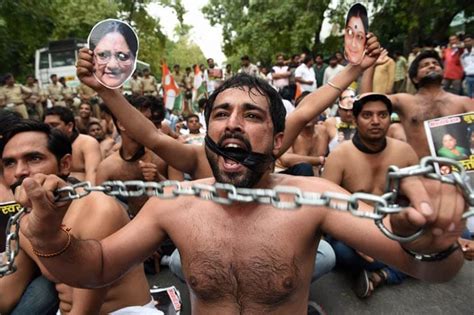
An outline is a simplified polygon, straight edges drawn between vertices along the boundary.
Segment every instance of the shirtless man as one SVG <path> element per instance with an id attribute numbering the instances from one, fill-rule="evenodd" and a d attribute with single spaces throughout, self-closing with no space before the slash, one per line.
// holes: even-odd
<path id="1" fill-rule="evenodd" d="M 417 93 L 413 95 L 405 93 L 394 94 L 388 96 L 393 104 L 394 110 L 400 117 L 400 119 L 406 133 L 408 143 L 412 146 L 419 158 L 430 155 L 429 147 L 427 141 L 423 123 L 427 120 L 440 117 L 474 111 L 474 100 L 467 97 L 456 95 L 445 91 L 442 86 L 443 73 L 442 62 L 437 52 L 433 51 L 426 51 L 419 54 L 412 63 L 409 70 L 409 77 L 417 89 Z"/>
<path id="2" fill-rule="evenodd" d="M 73 114 L 70 109 L 63 107 L 54 107 L 46 110 L 44 122 L 52 127 L 60 130 L 68 136 L 72 143 L 73 152 L 72 155 L 72 161 L 71 176 L 75 177 L 76 179 L 89 181 L 95 185 L 97 168 L 102 158 L 99 144 L 95 139 L 88 135 L 79 134 L 75 128 L 75 122 Z"/>
<path id="3" fill-rule="evenodd" d="M 356 100 L 353 106 L 354 122 L 357 127 L 355 134 L 351 141 L 346 141 L 336 148 L 328 157 L 322 176 L 346 189 L 351 193 L 364 192 L 380 195 L 384 193 L 387 172 L 390 165 L 395 165 L 401 168 L 416 164 L 418 160 L 416 154 L 408 143 L 386 137 L 390 124 L 390 115 L 392 111 L 392 104 L 386 96 L 381 94 L 365 94 Z M 402 282 L 405 277 L 403 273 L 391 267 L 359 254 L 352 248 L 330 236 L 328 239 L 335 251 L 337 265 L 349 270 L 361 272 L 354 287 L 356 295 L 361 298 L 369 297 L 374 289 L 385 282 L 389 284 L 397 284 Z"/>
<path id="4" fill-rule="evenodd" d="M 151 151 L 147 149 L 142 145 L 131 138 L 128 132 L 119 121 L 114 121 L 118 131 L 122 138 L 120 149 L 114 152 L 99 164 L 97 175 L 97 183 L 103 183 L 104 181 L 119 180 L 146 180 L 161 181 L 167 179 L 167 165 L 164 161 Z M 128 211 L 130 215 L 135 216 L 148 199 L 145 195 L 141 197 L 131 197 L 127 198 Z M 142 171 L 143 165 L 150 163 L 156 165 L 156 169 L 153 176 L 149 176 L 145 177 Z M 132 104 L 134 103 L 132 98 Z"/>
<path id="5" fill-rule="evenodd" d="M 445 259 L 433 262 L 418 261 L 403 249 L 424 253 L 446 252 L 456 241 L 464 226 L 461 218 L 465 205 L 454 186 L 430 180 L 425 182 L 433 196 L 429 197 L 420 181 L 414 177 L 404 180 L 402 185 L 415 208 L 408 208 L 403 214 L 391 217 L 391 227 L 396 233 L 411 234 L 423 225 L 425 233 L 415 241 L 401 245 L 383 236 L 375 225 L 342 211 L 333 211 L 324 207 L 303 207 L 295 211 L 281 211 L 267 204 L 243 203 L 237 202 L 230 205 L 219 204 L 189 196 L 182 196 L 172 200 L 150 199 L 135 218 L 120 231 L 101 241 L 72 239 L 59 227 L 66 205 L 50 202 L 51 191 L 66 185 L 56 177 L 26 178 L 16 196 L 20 202 L 32 208 L 31 212 L 22 219 L 21 228 L 36 251 L 43 253 L 55 253 L 63 249 L 62 253 L 40 260 L 57 278 L 74 286 L 93 287 L 112 282 L 148 256 L 166 236 L 170 237 L 179 249 L 182 256 L 184 273 L 190 290 L 192 307 L 194 314 L 306 314 L 310 278 L 313 271 L 316 248 L 322 232 L 329 233 L 369 255 L 393 265 L 414 276 L 433 281 L 447 281 L 457 273 L 464 261 L 460 250 L 454 250 Z M 232 184 L 238 187 L 270 189 L 278 185 L 296 186 L 305 191 L 320 192 L 328 191 L 347 192 L 335 184 L 323 179 L 271 174 L 274 155 L 278 153 L 281 147 L 285 122 L 285 110 L 277 91 L 261 79 L 245 75 L 229 79 L 211 95 L 206 110 L 206 116 L 210 145 L 205 148 L 214 177 L 198 181 L 203 184 L 213 184 L 217 181 Z M 245 157 L 260 157 L 256 163 L 249 163 Z M 370 206 L 360 204 L 359 210 L 370 211 Z M 233 153 L 238 155 L 231 159 L 223 156 Z M 443 205 L 443 211 L 438 211 L 438 205 Z"/>
<path id="6" fill-rule="evenodd" d="M 102 159 L 104 159 L 110 155 L 115 144 L 115 142 L 110 136 L 106 135 L 99 121 L 91 121 L 93 122 L 89 123 L 88 130 L 88 135 L 92 136 L 93 137 L 99 142 L 101 153 Z"/>
<path id="7" fill-rule="evenodd" d="M 83 102 L 79 107 L 79 116 L 75 116 L 75 124 L 78 131 L 82 134 L 88 134 L 88 128 L 90 123 L 94 121 L 94 122 L 98 122 L 100 121 L 96 118 L 92 117 L 92 107 L 89 103 Z"/>
<path id="8" fill-rule="evenodd" d="M 110 286 L 95 290 L 76 289 L 57 281 L 44 267 L 39 258 L 41 254 L 34 251 L 26 238 L 20 235 L 20 255 L 16 261 L 18 270 L 10 275 L 0 278 L 0 286 L 2 293 L 15 294 L 21 293 L 29 282 L 38 268 L 47 277 L 56 282 L 56 287 L 60 301 L 60 309 L 62 314 L 109 314 L 127 307 L 138 307 L 148 305 L 153 312 L 153 303 L 150 296 L 148 283 L 144 274 L 143 268 L 140 264 L 134 268 L 124 277 Z M 63 133 L 51 128 L 46 124 L 34 121 L 23 121 L 13 125 L 5 138 L 5 145 L 2 156 L 3 170 L 6 183 L 13 189 L 19 186 L 26 177 L 44 178 L 50 174 L 66 179 L 69 174 L 71 163 L 71 142 Z M 102 239 L 120 229 L 129 222 L 128 216 L 122 207 L 112 198 L 100 193 L 93 193 L 87 197 L 70 203 L 65 211 L 65 215 L 56 222 L 76 237 L 88 239 Z M 144 307 L 142 312 L 146 312 L 148 308 Z"/>
<path id="9" fill-rule="evenodd" d="M 352 138 L 355 132 L 355 126 L 353 122 L 352 107 L 356 94 L 353 89 L 349 88 L 343 91 L 339 99 L 337 111 L 339 115 L 338 117 L 331 117 L 326 120 L 324 124 L 326 131 L 325 135 L 326 137 L 327 148 L 330 153 L 340 144 L 344 141 L 349 140 Z M 320 137 L 324 143 L 324 138 L 320 136 Z"/>
<path id="10" fill-rule="evenodd" d="M 151 122 L 145 121 L 139 111 L 129 104 L 120 91 L 108 89 L 98 83 L 92 76 L 93 66 L 93 59 L 92 52 L 87 49 L 81 49 L 79 57 L 81 66 L 76 70 L 83 83 L 95 89 L 106 105 L 119 121 L 121 121 L 131 136 L 158 155 L 171 166 L 184 173 L 188 174 L 194 179 L 205 178 L 212 175 L 211 168 L 206 158 L 204 146 L 188 146 L 162 134 Z M 287 127 L 282 147 L 277 156 L 283 155 L 293 144 L 295 139 L 306 124 L 319 115 L 337 99 L 341 93 L 368 68 L 374 64 L 380 52 L 380 45 L 374 35 L 369 33 L 366 48 L 367 53 L 361 64 L 357 66 L 349 65 L 330 82 L 309 95 L 304 99 L 298 107 L 287 119 Z M 176 156 L 186 156 L 186 159 L 177 159 Z"/>

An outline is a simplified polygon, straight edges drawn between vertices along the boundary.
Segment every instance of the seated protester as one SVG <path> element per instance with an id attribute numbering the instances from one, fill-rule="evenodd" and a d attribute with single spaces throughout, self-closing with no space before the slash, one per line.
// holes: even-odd
<path id="1" fill-rule="evenodd" d="M 387 133 L 387 137 L 389 137 L 400 140 L 400 141 L 407 142 L 406 134 L 404 129 L 400 121 L 398 114 L 394 113 L 392 113 L 391 118 L 391 123 Z"/>
<path id="2" fill-rule="evenodd" d="M 338 103 L 337 112 L 337 116 L 328 118 L 324 123 L 324 129 L 321 139 L 325 139 L 327 144 L 326 146 L 328 152 L 332 152 L 336 147 L 344 141 L 350 140 L 353 136 L 355 132 L 355 126 L 353 121 L 352 108 L 356 94 L 354 90 L 350 88 L 348 88 L 341 93 Z"/>
<path id="3" fill-rule="evenodd" d="M 61 251 L 55 253 L 35 251 L 25 235 L 20 234 L 20 253 L 15 262 L 18 268 L 16 272 L 0 278 L 0 284 L 2 299 L 5 294 L 21 294 L 39 270 L 46 277 L 54 281 L 60 302 L 59 306 L 61 314 L 115 314 L 135 311 L 141 314 L 161 314 L 154 307 L 154 302 L 150 296 L 148 283 L 144 274 L 142 264 L 136 265 L 118 281 L 98 289 L 78 289 L 64 284 L 52 277 L 50 273 L 45 269 L 40 259 L 44 257 L 50 258 L 59 255 Z M 15 123 L 4 137 L 4 148 L 2 154 L 3 172 L 6 184 L 13 190 L 20 186 L 25 178 L 45 179 L 49 175 L 55 175 L 67 180 L 70 173 L 72 148 L 70 140 L 61 132 L 45 124 L 31 120 L 25 120 Z M 111 197 L 99 192 L 93 192 L 86 197 L 72 201 L 69 205 L 63 204 L 65 215 L 60 223 L 64 232 L 79 238 L 88 239 L 103 239 L 126 225 L 129 219 L 124 209 Z M 2 309 L 2 313 L 10 311 L 7 309 Z M 25 225 L 21 227 L 28 229 Z"/>
<path id="4" fill-rule="evenodd" d="M 101 118 L 100 122 L 103 130 L 104 130 L 106 135 L 110 137 L 116 142 L 120 142 L 120 137 L 117 131 L 113 121 L 112 114 L 108 108 L 108 107 L 101 103 L 100 108 L 100 114 Z"/>
<path id="5" fill-rule="evenodd" d="M 134 180 L 161 181 L 167 179 L 167 164 L 158 156 L 130 137 L 129 132 L 124 127 L 122 123 L 118 121 L 113 116 L 114 122 L 121 137 L 121 143 L 118 150 L 114 152 L 100 163 L 97 175 L 97 179 L 99 183 L 103 183 L 104 181 L 119 180 L 125 181 Z M 140 197 L 129 197 L 124 200 L 128 206 L 128 211 L 131 217 L 135 216 L 143 205 L 149 198 L 145 196 Z M 129 98 L 130 102 L 135 106 L 149 109 L 151 114 L 152 102 L 158 99 L 153 96 L 134 96 Z"/>
<path id="6" fill-rule="evenodd" d="M 192 114 L 187 116 L 185 120 L 187 129 L 180 128 L 180 133 L 182 134 L 183 142 L 187 144 L 192 144 L 203 145 L 205 138 L 205 132 L 201 132 L 201 125 L 199 121 L 199 116 L 195 114 Z"/>
<path id="7" fill-rule="evenodd" d="M 38 269 L 30 278 L 23 281 L 24 277 L 20 276 L 22 285 L 11 285 L 18 278 L 12 278 L 6 281 L 0 281 L 0 314 L 8 313 L 12 315 L 33 314 L 55 315 L 58 308 L 59 301 L 55 287 L 53 283 L 40 274 Z M 22 116 L 16 112 L 5 110 L 0 110 L 0 156 L 3 151 L 4 143 L 4 138 L 8 132 L 9 128 L 13 126 L 21 120 Z M 3 164 L 0 163 L 0 203 L 5 204 L 17 203 L 14 198 L 14 194 L 11 189 L 7 184 L 3 176 Z M 0 211 L 0 262 L 1 262 L 6 243 L 6 237 L 5 230 L 8 218 L 14 213 L 8 211 L 5 215 L 4 211 Z M 25 255 L 23 251 L 20 251 L 16 259 L 16 263 L 25 260 Z M 21 274 L 27 276 L 31 273 L 26 272 Z M 21 270 L 16 272 L 22 272 Z"/>
<path id="8" fill-rule="evenodd" d="M 104 159 L 112 153 L 115 143 L 113 139 L 105 134 L 105 132 L 102 127 L 102 126 L 99 121 L 92 121 L 89 123 L 88 130 L 88 135 L 95 138 L 99 143 L 102 156 L 102 159 Z"/>
<path id="9" fill-rule="evenodd" d="M 313 174 L 319 175 L 320 168 L 324 163 L 326 150 L 325 146 L 326 142 L 320 140 L 321 126 L 317 124 L 319 117 L 315 117 L 303 128 L 295 140 L 292 147 L 292 152 L 297 155 L 301 156 L 301 162 L 310 163 L 313 169 Z M 303 92 L 295 102 L 296 108 L 300 103 L 310 92 Z M 292 158 L 285 153 L 280 159 L 287 160 Z M 289 173 L 284 172 L 285 174 Z"/>
<path id="10" fill-rule="evenodd" d="M 75 117 L 75 121 L 76 129 L 82 134 L 88 134 L 88 127 L 91 122 L 100 122 L 98 119 L 92 116 L 92 106 L 88 103 L 84 102 L 80 104 L 79 109 L 79 115 Z"/>
<path id="11" fill-rule="evenodd" d="M 75 127 L 75 120 L 72 111 L 68 108 L 60 106 L 57 106 L 46 110 L 44 122 L 52 127 L 57 129 L 64 133 L 69 138 L 72 143 L 72 158 L 71 175 L 75 178 L 81 181 L 85 180 L 90 182 L 93 186 L 96 182 L 96 176 L 97 168 L 102 158 L 102 156 L 99 143 L 92 137 L 88 135 L 79 134 Z"/>
<path id="12" fill-rule="evenodd" d="M 390 165 L 394 165 L 401 168 L 416 164 L 418 160 L 415 151 L 405 142 L 386 137 L 390 122 L 390 115 L 392 111 L 392 104 L 386 96 L 381 94 L 364 94 L 354 102 L 352 111 L 354 116 L 354 123 L 357 131 L 351 141 L 345 141 L 329 154 L 321 177 L 340 185 L 351 193 L 360 192 L 382 195 L 384 191 L 386 174 Z M 336 254 L 337 266 L 359 273 L 354 288 L 356 295 L 360 298 L 366 298 L 372 295 L 373 291 L 382 284 L 399 284 L 406 278 L 405 274 L 366 255 L 357 251 L 339 240 L 329 236 L 328 239 Z M 369 224 L 373 222 L 365 221 Z"/>

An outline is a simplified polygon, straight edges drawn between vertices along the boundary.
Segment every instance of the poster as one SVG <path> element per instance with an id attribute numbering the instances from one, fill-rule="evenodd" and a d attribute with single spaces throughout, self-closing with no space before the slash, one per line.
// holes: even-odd
<path id="1" fill-rule="evenodd" d="M 0 253 L 5 252 L 6 238 L 7 233 L 6 229 L 9 218 L 16 213 L 21 209 L 21 205 L 19 204 L 15 201 L 8 201 L 10 202 L 6 202 L 0 203 Z"/>
<path id="2" fill-rule="evenodd" d="M 474 176 L 474 112 L 470 112 L 461 114 L 443 117 L 425 121 L 425 129 L 430 149 L 431 155 L 437 157 L 451 158 L 462 164 L 466 171 L 470 179 L 471 188 L 472 187 Z M 441 174 L 446 175 L 457 171 L 454 167 L 443 165 L 437 165 L 437 172 Z"/>

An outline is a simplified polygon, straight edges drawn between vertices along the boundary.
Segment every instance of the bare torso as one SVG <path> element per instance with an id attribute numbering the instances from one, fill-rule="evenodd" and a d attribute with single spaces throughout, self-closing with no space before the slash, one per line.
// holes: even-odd
<path id="1" fill-rule="evenodd" d="M 381 153 L 371 154 L 364 153 L 357 149 L 352 142 L 346 141 L 330 154 L 326 164 L 326 168 L 323 173 L 323 177 L 336 183 L 351 192 L 365 192 L 380 195 L 384 193 L 387 172 L 389 165 L 395 165 L 399 167 L 404 167 L 412 165 L 417 162 L 416 154 L 407 143 L 395 139 L 387 138 L 387 146 Z"/>
<path id="2" fill-rule="evenodd" d="M 436 92 L 420 91 L 414 95 L 403 93 L 389 96 L 393 102 L 395 110 L 399 115 L 407 137 L 408 142 L 416 152 L 419 158 L 430 155 L 429 147 L 427 141 L 424 129 L 424 121 L 435 118 L 451 115 L 460 114 L 465 112 L 474 110 L 474 100 L 446 92 L 439 88 Z"/>
<path id="3" fill-rule="evenodd" d="M 108 158 L 101 163 L 97 175 L 97 179 L 99 183 L 111 180 L 120 180 L 124 181 L 131 180 L 144 180 L 142 172 L 139 166 L 139 161 L 129 162 L 126 161 L 121 158 L 119 151 L 115 151 Z M 153 163 L 158 166 L 158 172 L 167 179 L 167 164 L 159 157 L 146 148 L 145 153 L 141 160 Z M 149 198 L 145 196 L 140 197 L 130 197 L 126 199 L 129 207 L 128 211 L 132 216 L 136 215 L 143 205 Z"/>
<path id="4" fill-rule="evenodd" d="M 320 236 L 316 228 L 326 212 L 322 209 L 303 209 L 295 211 L 280 211 L 268 205 L 263 206 L 254 204 L 231 206 L 223 206 L 210 202 L 188 197 L 173 200 L 174 207 L 180 210 L 167 215 L 165 219 L 158 213 L 169 235 L 180 251 L 184 273 L 191 293 L 193 314 L 306 314 L 310 280 L 314 265 L 315 250 Z M 301 178 L 289 176 L 273 175 L 272 185 L 293 185 L 300 184 Z M 211 183 L 213 179 L 206 179 L 201 182 Z"/>
<path id="5" fill-rule="evenodd" d="M 133 269 L 125 276 L 106 289 L 105 296 L 98 299 L 100 310 L 100 314 L 107 314 L 118 309 L 128 306 L 139 305 L 144 305 L 151 300 L 145 275 L 141 264 Z M 106 208 L 108 201 L 103 198 L 110 198 L 96 194 L 89 197 L 93 198 L 97 198 L 103 207 L 91 207 L 82 199 L 74 202 L 70 207 L 64 218 L 63 223 L 67 227 L 71 228 L 70 233 L 79 238 L 90 238 L 89 229 L 91 220 L 96 219 L 103 221 L 101 225 L 105 231 L 109 229 L 105 225 L 114 223 L 106 223 L 103 219 L 99 219 L 94 213 L 87 213 L 87 211 L 101 211 Z M 63 314 L 68 314 L 74 305 L 74 312 L 88 314 L 88 308 L 82 304 L 95 300 L 94 293 L 86 297 L 81 297 L 81 305 L 75 305 L 73 299 L 73 290 L 78 290 L 58 282 L 56 287 L 60 301 L 60 309 Z M 125 225 L 129 220 L 124 210 L 120 207 L 112 210 L 108 209 L 106 215 L 115 215 L 115 223 L 120 222 L 118 228 Z M 50 277 L 49 273 L 44 269 L 36 256 L 31 250 L 31 246 L 25 237 L 21 237 L 22 242 L 21 246 L 30 258 L 31 257 L 40 268 L 45 276 Z M 80 291 L 93 291 L 80 289 Z M 91 305 L 96 302 L 90 302 Z M 102 237 L 95 236 L 99 239 Z M 97 226 L 93 227 L 97 230 Z"/>

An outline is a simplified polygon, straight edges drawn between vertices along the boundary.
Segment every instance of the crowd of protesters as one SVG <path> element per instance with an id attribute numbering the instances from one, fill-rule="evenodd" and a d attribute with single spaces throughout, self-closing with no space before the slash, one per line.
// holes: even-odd
<path id="1" fill-rule="evenodd" d="M 186 112 L 174 113 L 165 106 L 160 86 L 149 70 L 134 74 L 129 82 L 130 92 L 126 99 L 107 93 L 84 80 L 76 90 L 68 87 L 64 79 L 52 74 L 48 87 L 40 87 L 33 76 L 28 76 L 25 84 L 18 84 L 12 74 L 4 74 L 0 94 L 1 116 L 7 115 L 12 126 L 29 118 L 61 131 L 69 143 L 72 158 L 65 175 L 99 184 L 111 180 L 195 180 L 212 176 L 212 166 L 205 158 L 204 147 L 213 146 L 225 151 L 221 144 L 211 143 L 207 135 L 209 116 L 205 111 L 216 90 L 219 95 L 225 95 L 228 80 L 247 80 L 249 90 L 262 80 L 279 93 L 285 108 L 287 129 L 293 130 L 295 123 L 291 118 L 308 111 L 313 114 L 300 119 L 291 143 L 283 144 L 286 149 L 275 162 L 273 171 L 296 176 L 319 176 L 333 182 L 351 192 L 383 193 L 383 179 L 389 165 L 395 164 L 401 167 L 416 164 L 427 151 L 426 139 L 417 134 L 420 127 L 409 107 L 415 105 L 422 92 L 434 96 L 438 92 L 443 92 L 443 102 L 451 105 L 448 110 L 440 109 L 435 101 L 423 116 L 432 118 L 474 110 L 474 56 L 471 37 L 465 36 L 462 42 L 454 35 L 449 37 L 449 44 L 443 48 L 414 48 L 407 58 L 399 52 L 382 52 L 372 64 L 358 73 L 339 52 L 328 58 L 307 53 L 293 55 L 289 58 L 282 53 L 275 54 L 275 65 L 266 67 L 246 56 L 241 57 L 241 68 L 234 72 L 230 65 L 221 70 L 211 57 L 196 71 L 191 67 L 174 66 L 171 74 L 188 102 L 193 100 L 195 75 L 201 75 L 206 91 L 197 101 L 199 110 L 193 113 L 190 106 L 185 106 Z M 382 284 L 400 284 L 408 276 L 401 271 L 353 248 L 333 235 L 326 234 L 320 239 L 314 253 L 317 268 L 312 274 L 313 282 L 336 266 L 355 273 L 354 293 L 361 298 L 368 298 Z M 60 286 L 39 285 L 33 281 L 47 281 L 38 273 L 31 272 L 21 284 L 21 291 L 7 302 L 0 300 L 0 312 L 17 312 L 28 303 L 24 292 L 31 289 L 43 290 L 43 297 L 56 291 L 68 297 L 60 296 L 60 310 L 65 313 L 74 311 L 82 296 L 78 292 L 72 293 Z M 182 262 L 179 250 L 170 245 L 170 249 L 156 251 L 147 261 L 147 272 L 159 272 L 160 265 L 168 265 L 174 273 L 196 291 L 200 299 L 205 300 L 214 293 L 206 291 L 199 282 L 204 274 L 198 274 L 198 279 L 184 276 L 183 270 L 196 273 L 188 252 Z M 123 292 L 134 289 L 130 286 L 143 287 L 141 270 L 134 269 L 131 276 L 120 283 L 109 286 L 97 309 L 108 312 L 127 306 L 117 302 L 117 296 L 126 301 Z M 104 238 L 128 223 L 128 219 L 121 219 L 103 233 L 90 233 L 71 211 L 65 219 L 75 237 Z M 122 198 L 109 208 L 116 212 L 123 207 L 131 218 L 136 217 L 149 198 L 141 197 Z M 18 136 L 12 135 L 2 145 L 4 170 L 6 174 L 11 171 L 15 151 L 7 145 L 14 140 L 21 144 Z M 470 226 L 459 240 L 465 259 L 473 260 L 474 245 L 471 239 L 474 227 Z M 268 288 L 285 301 L 287 292 L 296 284 L 285 282 L 282 289 Z M 12 176 L 19 180 L 34 174 L 25 171 L 21 174 L 7 175 L 3 184 L 13 188 Z M 150 301 L 137 291 L 136 296 L 128 298 L 131 303 L 143 305 Z M 17 133 L 44 128 L 31 123 L 32 127 L 18 127 Z M 225 159 L 225 167 L 232 169 L 238 163 Z M 281 269 L 287 276 L 286 281 L 295 276 L 291 270 Z M 98 206 L 98 201 L 86 203 L 82 207 Z M 423 73 L 427 60 L 433 69 Z M 8 285 L 6 278 L 0 279 L 0 287 Z M 35 258 L 25 266 L 40 263 Z M 59 303 L 56 298 L 44 303 Z M 211 257 L 213 248 L 205 248 Z M 307 309 L 316 307 L 311 301 Z M 103 199 L 102 203 L 107 204 L 113 201 Z M 105 222 L 104 218 L 97 217 L 98 222 Z M 364 165 L 357 169 L 347 166 Z M 39 255 L 34 250 L 27 255 Z M 8 116 L 8 111 L 19 115 Z M 179 246 L 184 241 L 178 236 Z M 14 197 L 8 194 L 3 200 Z"/>

